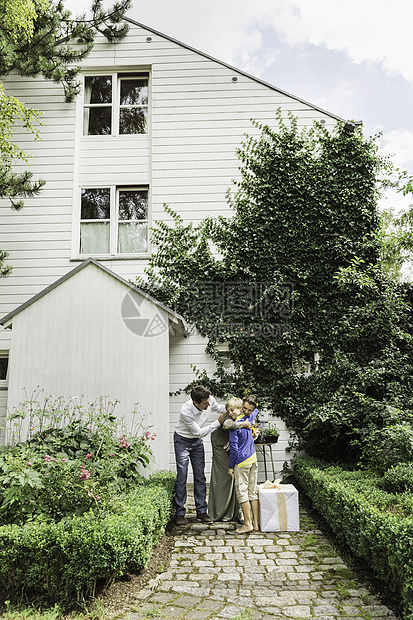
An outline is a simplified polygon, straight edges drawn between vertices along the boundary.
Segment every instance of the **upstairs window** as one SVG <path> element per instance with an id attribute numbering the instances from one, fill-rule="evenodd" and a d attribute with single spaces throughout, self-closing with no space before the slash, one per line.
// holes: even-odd
<path id="1" fill-rule="evenodd" d="M 112 75 L 85 76 L 84 94 L 83 135 L 111 135 L 144 134 L 148 133 L 148 85 L 149 79 L 148 74 L 110 74 Z"/>
<path id="2" fill-rule="evenodd" d="M 109 187 L 105 188 L 82 188 L 81 193 L 80 248 L 80 254 L 96 255 L 148 254 L 148 189 L 136 187 L 130 188 L 122 188 Z"/>

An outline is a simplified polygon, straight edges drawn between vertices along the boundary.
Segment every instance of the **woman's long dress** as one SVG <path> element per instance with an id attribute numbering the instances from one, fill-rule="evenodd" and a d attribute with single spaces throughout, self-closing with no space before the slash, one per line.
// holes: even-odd
<path id="1" fill-rule="evenodd" d="M 213 521 L 237 521 L 239 518 L 239 505 L 235 494 L 234 477 L 228 474 L 229 456 L 229 451 L 224 448 L 228 444 L 229 438 L 229 431 L 219 427 L 211 433 L 212 455 L 212 465 L 210 481 L 208 505 L 208 513 Z"/>

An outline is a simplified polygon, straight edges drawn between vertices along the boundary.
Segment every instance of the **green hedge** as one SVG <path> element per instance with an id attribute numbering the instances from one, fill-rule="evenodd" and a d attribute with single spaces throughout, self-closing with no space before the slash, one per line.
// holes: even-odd
<path id="1" fill-rule="evenodd" d="M 413 498 L 411 494 L 389 494 L 378 487 L 380 478 L 368 472 L 346 471 L 337 466 L 330 466 L 316 459 L 305 457 L 298 457 L 295 462 L 294 475 L 305 493 L 311 498 L 314 506 L 326 520 L 339 540 L 347 544 L 354 555 L 366 561 L 380 579 L 384 580 L 393 591 L 401 595 L 404 620 L 413 620 Z"/>
<path id="2" fill-rule="evenodd" d="M 127 570 L 144 568 L 150 558 L 153 547 L 162 536 L 171 516 L 175 475 L 170 472 L 158 472 L 148 480 L 120 498 L 112 513 L 100 518 L 91 512 L 75 518 L 55 523 L 30 522 L 23 526 L 7 525 L 0 528 L 0 582 L 3 589 L 12 595 L 24 593 L 27 597 L 47 596 L 49 600 L 60 602 L 75 597 L 81 599 L 92 595 Z"/>

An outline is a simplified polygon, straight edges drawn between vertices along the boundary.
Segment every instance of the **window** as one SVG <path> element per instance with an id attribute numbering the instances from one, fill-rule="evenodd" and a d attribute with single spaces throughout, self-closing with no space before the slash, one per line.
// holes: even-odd
<path id="1" fill-rule="evenodd" d="M 80 250 L 80 254 L 107 254 L 111 255 L 122 254 L 146 254 L 148 250 L 148 189 L 136 187 L 130 188 L 122 188 L 109 187 L 105 188 L 82 188 L 81 193 Z"/>
<path id="2" fill-rule="evenodd" d="M 146 134 L 148 130 L 148 74 L 113 74 L 109 75 L 86 76 L 84 87 L 84 102 L 83 135 L 109 135 Z"/>
<path id="3" fill-rule="evenodd" d="M 0 382 L 2 382 L 6 381 L 7 377 L 8 363 L 8 356 L 4 354 L 0 354 Z"/>

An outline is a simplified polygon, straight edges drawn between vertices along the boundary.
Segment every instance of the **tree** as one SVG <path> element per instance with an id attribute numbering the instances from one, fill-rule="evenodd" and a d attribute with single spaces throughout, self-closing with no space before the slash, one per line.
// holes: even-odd
<path id="1" fill-rule="evenodd" d="M 407 279 L 408 268 L 411 263 L 413 256 L 413 207 L 411 206 L 406 212 L 396 213 L 392 208 L 384 210 L 380 213 L 380 217 L 381 223 L 379 233 L 379 239 L 381 246 L 381 262 L 384 272 L 398 280 L 403 278 Z"/>
<path id="2" fill-rule="evenodd" d="M 402 291 L 391 288 L 379 267 L 380 245 L 377 237 L 379 222 L 377 203 L 381 190 L 387 183 L 390 163 L 379 157 L 374 139 L 364 139 L 360 128 L 350 131 L 340 123 L 332 133 L 316 122 L 311 129 L 299 131 L 297 121 L 293 116 L 287 124 L 277 112 L 279 131 L 258 124 L 260 136 L 247 138 L 239 150 L 241 179 L 227 197 L 235 215 L 230 218 L 206 219 L 197 226 L 186 225 L 170 208 L 165 208 L 174 220 L 173 227 L 162 221 L 153 229 L 153 240 L 157 248 L 150 261 L 145 280 L 138 277 L 138 285 L 176 309 L 208 339 L 207 350 L 217 362 L 217 371 L 213 377 L 199 372 L 196 381 L 202 380 L 221 396 L 252 391 L 260 395 L 261 401 L 286 420 L 297 436 L 299 445 L 312 453 L 354 459 L 360 456 L 363 432 L 357 426 L 363 416 L 361 402 L 355 403 L 354 389 L 366 395 L 365 408 L 372 407 L 372 399 L 392 399 L 395 394 L 373 388 L 369 364 L 379 364 L 383 355 L 397 361 L 396 376 L 408 368 L 403 357 L 411 348 L 409 332 L 413 333 Z M 228 342 L 228 355 L 233 365 L 233 372 L 225 372 L 217 344 Z M 358 380 L 348 394 L 345 390 L 345 360 Z M 328 418 L 326 408 L 344 390 L 343 401 Z M 301 372 L 303 364 L 312 365 L 314 373 L 309 377 Z M 411 387 L 409 379 L 404 385 L 403 400 Z M 373 321 L 374 309 L 379 310 L 379 320 Z M 399 336 L 392 348 L 391 340 L 395 333 Z"/>
<path id="3" fill-rule="evenodd" d="M 96 35 L 101 32 L 111 43 L 122 39 L 128 31 L 128 25 L 122 21 L 126 11 L 131 5 L 131 0 L 121 0 L 108 10 L 104 10 L 102 0 L 93 0 L 90 19 L 84 15 L 74 18 L 69 11 L 65 9 L 63 1 L 54 2 L 50 0 L 0 0 L 0 11 L 2 18 L 0 29 L 0 76 L 16 71 L 19 75 L 33 77 L 41 75 L 63 86 L 66 102 L 72 102 L 80 90 L 80 84 L 77 80 L 80 68 L 77 64 L 89 54 L 93 47 Z M 21 209 L 24 203 L 16 198 L 37 195 L 44 185 L 43 180 L 33 181 L 32 174 L 26 171 L 22 173 L 13 173 L 13 165 L 20 161 L 27 161 L 27 154 L 12 142 L 14 124 L 19 122 L 38 139 L 39 132 L 35 125 L 39 120 L 37 111 L 28 109 L 14 97 L 6 95 L 0 82 L 0 152 L 1 156 L 0 171 L 0 198 L 9 198 L 14 209 Z M 8 275 L 10 268 L 3 265 L 7 254 L 0 251 L 0 276 Z"/>
<path id="4" fill-rule="evenodd" d="M 84 15 L 74 18 L 64 6 L 63 0 L 56 2 L 48 0 L 33 0 L 35 15 L 30 27 L 30 17 L 26 18 L 28 25 L 19 27 L 19 22 L 2 24 L 0 31 L 0 75 L 5 75 L 14 70 L 23 76 L 36 76 L 40 75 L 63 85 L 66 101 L 73 101 L 80 89 L 80 83 L 75 80 L 81 68 L 75 65 L 85 58 L 93 48 L 95 38 L 98 33 L 102 34 L 111 42 L 115 42 L 123 38 L 128 31 L 128 25 L 123 22 L 125 12 L 131 7 L 131 0 L 123 0 L 114 4 L 112 8 L 106 11 L 103 8 L 103 0 L 93 0 L 90 19 Z M 26 34 L 16 36 L 16 30 Z M 20 0 L 13 0 L 18 5 Z M 1 0 L 4 6 L 5 0 Z"/>
<path id="5" fill-rule="evenodd" d="M 47 11 L 49 0 L 0 0 L 0 12 L 2 16 L 2 29 L 7 32 L 9 37 L 16 42 L 20 36 L 31 39 L 34 31 L 34 23 L 40 12 Z"/>

